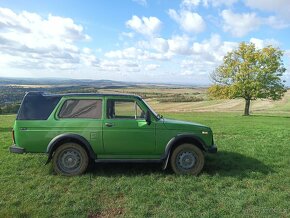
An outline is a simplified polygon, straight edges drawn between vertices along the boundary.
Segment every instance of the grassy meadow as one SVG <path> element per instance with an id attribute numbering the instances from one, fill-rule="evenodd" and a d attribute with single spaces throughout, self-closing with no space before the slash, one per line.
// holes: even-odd
<path id="1" fill-rule="evenodd" d="M 290 217 L 290 141 L 290 100 L 289 92 L 281 102 L 258 101 L 253 104 L 254 115 L 247 117 L 241 116 L 243 108 L 243 102 L 239 100 L 224 101 L 210 101 L 206 100 L 198 102 L 160 102 L 152 96 L 147 100 L 155 109 L 166 117 L 203 123 L 213 128 L 219 151 L 214 155 L 207 155 L 204 171 L 198 177 L 174 175 L 170 169 L 162 172 L 160 164 L 97 164 L 92 166 L 84 176 L 70 178 L 54 175 L 51 164 L 45 166 L 46 154 L 10 154 L 7 149 L 12 143 L 11 128 L 16 115 L 0 115 L 0 217 L 148 217 Z"/>

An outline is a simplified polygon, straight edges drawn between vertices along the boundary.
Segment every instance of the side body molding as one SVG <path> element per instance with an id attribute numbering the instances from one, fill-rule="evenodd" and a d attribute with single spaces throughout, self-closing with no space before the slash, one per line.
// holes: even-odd
<path id="1" fill-rule="evenodd" d="M 75 142 L 81 144 L 87 151 L 90 158 L 94 160 L 96 159 L 96 155 L 93 150 L 89 142 L 82 136 L 77 134 L 71 133 L 66 133 L 59 135 L 52 139 L 48 145 L 47 148 L 46 153 L 48 153 L 48 159 L 46 163 L 44 164 L 48 164 L 52 158 L 53 153 L 54 151 L 60 144 L 68 142 Z"/>

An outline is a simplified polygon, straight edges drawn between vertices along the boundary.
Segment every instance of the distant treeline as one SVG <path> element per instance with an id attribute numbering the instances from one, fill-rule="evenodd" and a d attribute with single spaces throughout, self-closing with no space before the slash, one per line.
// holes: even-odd
<path id="1" fill-rule="evenodd" d="M 8 104 L 4 106 L 0 107 L 0 114 L 13 114 L 17 113 L 20 106 L 20 104 L 19 104 L 13 103 L 15 104 Z"/>
<path id="2" fill-rule="evenodd" d="M 8 114 L 17 113 L 18 110 L 21 102 L 26 92 L 33 91 L 40 91 L 54 93 L 96 93 L 98 92 L 98 88 L 92 87 L 74 86 L 62 87 L 53 87 L 43 88 L 39 87 L 33 88 L 27 88 L 16 86 L 0 86 L 0 114 Z"/>
<path id="3" fill-rule="evenodd" d="M 157 101 L 162 102 L 198 102 L 206 100 L 202 97 L 190 96 L 182 96 L 178 97 L 174 96 L 176 97 L 162 98 Z"/>
<path id="4" fill-rule="evenodd" d="M 145 92 L 135 91 L 134 94 L 136 94 L 140 96 L 144 99 L 148 99 L 149 98 L 158 100 L 160 102 L 198 102 L 206 100 L 200 92 L 188 93 L 167 93 L 149 92 L 151 93 Z"/>
<path id="5" fill-rule="evenodd" d="M 137 88 L 131 89 L 125 89 L 128 87 L 123 87 L 119 85 L 115 86 L 113 85 L 109 85 L 106 87 L 87 86 L 79 85 L 77 86 L 73 85 L 69 86 L 37 85 L 1 85 L 0 81 L 0 114 L 8 114 L 17 113 L 22 100 L 26 92 L 33 91 L 39 91 L 57 94 L 70 93 L 97 93 L 101 90 L 106 89 L 114 89 L 114 91 L 121 93 L 128 93 L 140 95 L 143 99 L 153 99 L 159 102 L 195 102 L 204 101 L 206 98 L 204 94 L 198 91 L 190 92 L 179 93 L 165 92 L 160 92 L 149 89 L 146 91 L 138 90 Z"/>

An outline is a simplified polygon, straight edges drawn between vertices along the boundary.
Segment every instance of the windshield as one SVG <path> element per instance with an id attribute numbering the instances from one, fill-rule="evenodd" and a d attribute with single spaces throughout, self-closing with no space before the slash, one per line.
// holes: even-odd
<path id="1" fill-rule="evenodd" d="M 141 99 L 143 102 L 147 107 L 153 114 L 157 119 L 160 119 L 160 116 L 147 104 L 145 100 Z"/>

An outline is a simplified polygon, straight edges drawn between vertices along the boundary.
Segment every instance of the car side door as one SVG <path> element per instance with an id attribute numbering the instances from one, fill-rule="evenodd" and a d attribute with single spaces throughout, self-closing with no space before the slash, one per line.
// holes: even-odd
<path id="1" fill-rule="evenodd" d="M 136 99 L 116 98 L 109 98 L 109 96 L 106 100 L 106 116 L 103 121 L 103 137 L 104 153 L 109 156 L 123 158 L 147 158 L 155 152 L 155 123 L 153 122 L 149 125 L 145 119 L 146 108 L 141 106 L 141 102 Z"/>
<path id="2" fill-rule="evenodd" d="M 103 152 L 102 131 L 102 119 L 103 99 L 100 97 L 70 97 L 63 99 L 59 108 L 56 113 L 57 115 L 53 125 L 47 133 L 50 139 L 62 134 L 75 134 L 84 137 L 88 141 L 91 146 L 93 151 L 98 154 Z"/>

